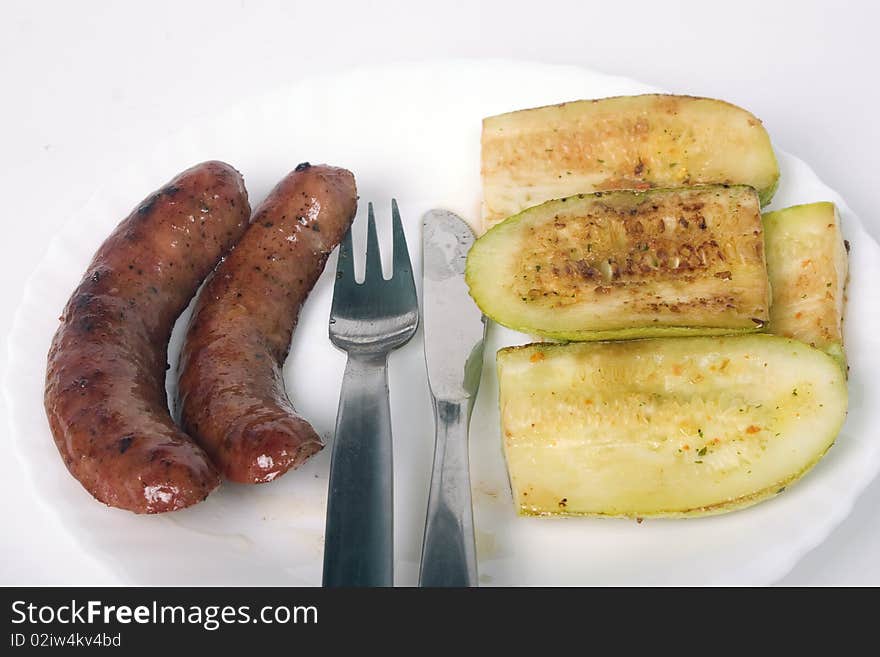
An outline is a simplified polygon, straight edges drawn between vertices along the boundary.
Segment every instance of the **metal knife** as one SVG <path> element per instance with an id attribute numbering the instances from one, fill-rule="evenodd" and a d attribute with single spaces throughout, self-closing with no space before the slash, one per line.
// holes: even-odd
<path id="1" fill-rule="evenodd" d="M 423 316 L 425 355 L 435 417 L 435 451 L 420 569 L 419 586 L 477 586 L 477 570 L 468 453 L 468 428 L 474 401 L 479 386 L 482 364 L 485 324 L 482 314 L 469 295 L 464 276 L 466 256 L 474 241 L 472 230 L 461 218 L 446 210 L 431 210 L 423 216 Z"/>

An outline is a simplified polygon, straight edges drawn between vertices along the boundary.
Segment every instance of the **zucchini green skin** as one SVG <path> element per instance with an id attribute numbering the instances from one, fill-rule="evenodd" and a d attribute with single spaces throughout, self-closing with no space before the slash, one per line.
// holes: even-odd
<path id="1" fill-rule="evenodd" d="M 829 201 L 794 206 L 765 214 L 763 218 L 768 272 L 773 293 L 768 332 L 800 340 L 825 351 L 837 359 L 845 370 L 846 361 L 843 343 L 843 324 L 845 305 L 845 290 L 848 274 L 848 258 L 840 227 L 840 219 L 836 207 Z"/>
<path id="2" fill-rule="evenodd" d="M 740 335 L 759 333 L 763 331 L 762 325 L 741 329 L 719 328 L 699 328 L 684 326 L 667 326 L 627 328 L 614 329 L 599 331 L 573 331 L 569 332 L 545 331 L 536 331 L 530 328 L 513 326 L 502 324 L 508 328 L 551 340 L 556 340 L 562 342 L 596 342 L 656 338 Z"/>
<path id="3" fill-rule="evenodd" d="M 483 220 L 485 229 L 529 206 L 575 193 L 619 189 L 643 189 L 718 183 L 750 185 L 757 190 L 762 205 L 769 203 L 778 185 L 779 167 L 767 131 L 753 114 L 725 101 L 687 96 L 649 94 L 567 102 L 484 118 L 481 145 L 481 170 L 483 185 Z"/>
<path id="4" fill-rule="evenodd" d="M 766 332 L 766 324 L 761 324 L 751 327 L 734 329 L 730 328 L 724 328 L 676 326 L 647 326 L 631 328 L 623 328 L 595 331 L 555 331 L 537 330 L 533 328 L 497 321 L 497 323 L 509 329 L 530 335 L 534 340 L 545 340 L 563 342 L 601 342 L 661 338 L 715 336 L 731 336 L 756 334 Z"/>
<path id="5" fill-rule="evenodd" d="M 831 447 L 844 421 L 847 407 L 846 377 L 832 357 L 799 341 L 765 335 L 642 340 L 607 343 L 534 344 L 499 350 L 497 358 L 503 445 L 515 504 L 520 515 L 556 516 L 689 517 L 712 515 L 744 508 L 776 495 L 807 473 Z"/>
<path id="6" fill-rule="evenodd" d="M 759 203 L 754 190 L 746 186 L 705 185 L 687 188 L 600 192 L 557 199 L 526 210 L 493 227 L 476 241 L 468 255 L 465 275 L 471 296 L 484 313 L 499 324 L 531 335 L 558 340 L 587 341 L 657 337 L 753 333 L 762 330 L 769 319 L 770 291 L 766 268 Z"/>

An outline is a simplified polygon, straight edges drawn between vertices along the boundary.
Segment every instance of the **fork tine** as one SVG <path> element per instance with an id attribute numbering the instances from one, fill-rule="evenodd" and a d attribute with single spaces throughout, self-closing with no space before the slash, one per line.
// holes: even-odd
<path id="1" fill-rule="evenodd" d="M 396 199 L 392 199 L 393 246 L 393 278 L 409 275 L 412 278 L 412 268 L 405 235 Z"/>
<path id="2" fill-rule="evenodd" d="M 368 207 L 368 219 L 366 255 L 364 281 L 365 283 L 371 280 L 383 280 L 383 273 L 375 220 L 373 204 L 369 202 Z"/>
<path id="3" fill-rule="evenodd" d="M 335 282 L 335 289 L 342 285 L 349 285 L 355 282 L 355 277 L 352 242 L 352 229 L 350 226 L 340 243 L 337 264 L 337 272 Z"/>
<path id="4" fill-rule="evenodd" d="M 392 199 L 393 247 L 393 267 L 392 279 L 395 283 L 399 300 L 403 305 L 415 308 L 417 313 L 418 304 L 412 266 L 405 235 L 396 199 Z"/>
<path id="5" fill-rule="evenodd" d="M 340 243 L 331 309 L 331 326 L 335 321 L 334 317 L 341 309 L 349 305 L 353 294 L 356 294 L 355 289 L 356 285 L 352 247 L 352 230 L 350 226 Z"/>

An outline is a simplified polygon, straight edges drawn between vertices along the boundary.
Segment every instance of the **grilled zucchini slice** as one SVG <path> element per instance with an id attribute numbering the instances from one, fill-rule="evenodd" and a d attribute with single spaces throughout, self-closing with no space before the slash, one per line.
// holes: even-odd
<path id="1" fill-rule="evenodd" d="M 764 215 L 766 258 L 773 297 L 768 332 L 796 339 L 828 352 L 845 365 L 843 345 L 843 318 L 848 262 L 837 209 L 832 202 L 821 202 L 790 207 Z"/>
<path id="2" fill-rule="evenodd" d="M 832 357 L 799 341 L 762 334 L 742 336 L 658 339 L 608 343 L 537 344 L 501 349 L 497 358 L 503 443 L 515 505 L 523 515 L 592 515 L 642 517 L 710 515 L 745 507 L 777 494 L 811 468 L 831 446 L 845 419 L 848 393 L 843 372 Z"/>
<path id="3" fill-rule="evenodd" d="M 551 201 L 525 211 L 492 228 L 475 242 L 467 258 L 466 279 L 472 296 L 485 314 L 502 325 L 533 335 L 564 340 L 594 340 L 660 336 L 718 334 L 760 330 L 769 319 L 769 288 L 758 198 L 752 188 L 715 186 L 663 190 L 598 192 Z"/>
<path id="4" fill-rule="evenodd" d="M 616 189 L 641 189 L 709 183 L 746 184 L 758 189 L 762 205 L 769 202 L 777 186 L 779 170 L 767 131 L 756 117 L 744 109 L 720 100 L 670 95 L 643 95 L 579 101 L 513 112 L 487 118 L 483 120 L 481 162 L 483 189 L 483 221 L 485 230 L 505 218 L 544 201 L 577 193 Z"/>

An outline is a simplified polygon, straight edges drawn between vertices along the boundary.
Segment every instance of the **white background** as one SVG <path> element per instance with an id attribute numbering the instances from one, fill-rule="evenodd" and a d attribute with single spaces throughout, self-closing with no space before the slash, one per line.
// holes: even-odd
<path id="1" fill-rule="evenodd" d="M 3 217 L 0 299 L 0 335 L 6 335 L 25 280 L 54 232 L 121 163 L 137 157 L 181 126 L 242 99 L 316 72 L 330 72 L 356 65 L 447 57 L 497 57 L 579 65 L 632 78 L 676 92 L 719 97 L 743 106 L 762 118 L 777 146 L 806 160 L 826 183 L 841 193 L 875 238 L 880 237 L 880 216 L 876 209 L 877 176 L 880 39 L 877 35 L 880 10 L 874 2 L 637 1 L 443 2 L 260 2 L 256 1 L 46 2 L 2 0 L 0 8 L 0 189 L 8 202 Z M 20 490 L 20 495 L 4 499 L 0 557 L 0 584 L 112 584 L 113 579 L 86 556 L 34 502 L 5 434 L 0 439 L 0 479 L 3 491 Z M 808 555 L 781 583 L 792 585 L 880 585 L 880 481 L 875 480 L 846 520 L 825 543 Z M 7 350 L 0 348 L 0 368 L 6 368 Z"/>

